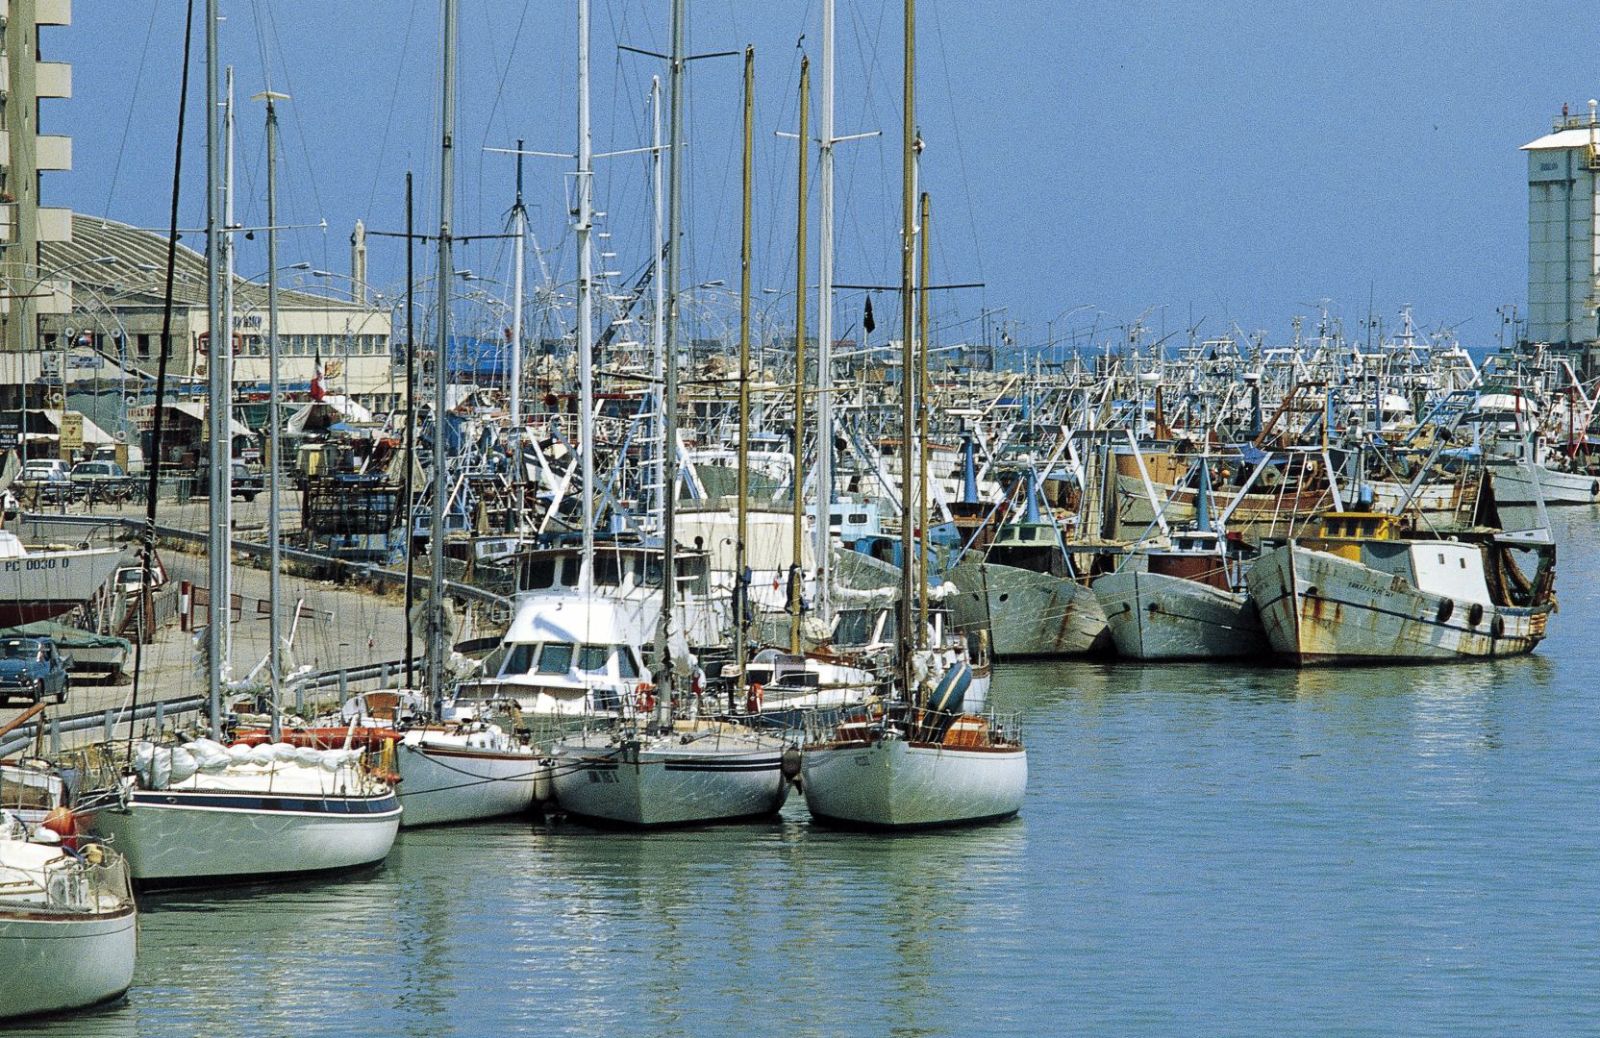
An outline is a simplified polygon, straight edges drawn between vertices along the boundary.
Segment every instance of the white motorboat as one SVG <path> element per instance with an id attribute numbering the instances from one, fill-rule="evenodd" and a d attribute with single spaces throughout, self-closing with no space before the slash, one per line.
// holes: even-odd
<path id="1" fill-rule="evenodd" d="M 389 853 L 398 831 L 402 809 L 393 789 L 364 770 L 358 750 L 322 750 L 278 744 L 225 748 L 209 740 L 197 740 L 176 748 L 143 743 L 135 750 L 132 773 L 118 776 L 81 797 L 76 810 L 86 817 L 90 832 L 114 845 L 127 857 L 134 883 L 147 886 L 240 882 L 323 873 L 378 863 Z"/>
<path id="2" fill-rule="evenodd" d="M 655 732 L 611 725 L 596 725 L 558 741 L 552 747 L 552 783 L 557 803 L 567 813 L 596 821 L 636 827 L 652 827 L 719 822 L 770 816 L 780 810 L 788 794 L 785 754 L 792 749 L 785 740 L 727 721 L 678 721 L 669 728 Z M 787 766 L 792 774 L 796 764 L 791 753 Z"/>
<path id="3" fill-rule="evenodd" d="M 6 1021 L 88 1007 L 118 999 L 128 990 L 134 973 L 137 943 L 137 911 L 123 857 L 96 843 L 75 854 L 57 845 L 28 841 L 25 827 L 8 815 L 0 820 L 0 972 L 5 994 L 0 1000 L 0 1020 Z"/>
<path id="4" fill-rule="evenodd" d="M 482 820 L 530 812 L 541 780 L 548 783 L 548 767 L 529 746 L 512 737 L 495 725 L 477 722 L 445 729 L 430 727 L 407 730 L 395 745 L 395 763 L 399 777 L 398 794 L 403 811 L 402 824 L 409 827 Z"/>

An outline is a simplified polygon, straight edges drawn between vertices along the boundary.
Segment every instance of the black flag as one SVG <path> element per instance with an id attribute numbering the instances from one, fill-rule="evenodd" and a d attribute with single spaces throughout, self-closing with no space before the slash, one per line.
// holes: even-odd
<path id="1" fill-rule="evenodd" d="M 872 304 L 870 296 L 866 298 L 863 320 L 863 328 L 869 334 L 873 332 L 875 328 L 875 323 Z"/>

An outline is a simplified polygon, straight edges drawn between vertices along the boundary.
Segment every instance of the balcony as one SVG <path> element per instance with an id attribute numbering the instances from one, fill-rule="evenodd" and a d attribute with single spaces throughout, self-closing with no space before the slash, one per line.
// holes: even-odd
<path id="1" fill-rule="evenodd" d="M 71 15 L 72 9 L 71 0 L 36 0 L 35 15 L 35 21 L 39 26 L 52 25 L 66 26 L 71 24 Z"/>
<path id="2" fill-rule="evenodd" d="M 72 94 L 72 67 L 69 63 L 40 61 L 36 66 L 36 95 L 40 98 L 70 98 Z"/>
<path id="3" fill-rule="evenodd" d="M 40 207 L 37 211 L 37 237 L 40 242 L 68 242 L 72 240 L 72 209 L 63 207 Z M 14 205 L 0 207 L 6 209 L 13 209 Z"/>
<path id="4" fill-rule="evenodd" d="M 67 171 L 72 169 L 72 137 L 60 135 L 40 135 L 37 139 L 36 151 L 37 169 L 42 171 L 49 170 Z"/>

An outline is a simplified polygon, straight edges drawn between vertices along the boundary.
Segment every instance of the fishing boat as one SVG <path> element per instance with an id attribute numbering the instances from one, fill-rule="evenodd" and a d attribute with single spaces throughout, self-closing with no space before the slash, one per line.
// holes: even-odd
<path id="1" fill-rule="evenodd" d="M 1486 532 L 1441 538 L 1406 535 L 1398 517 L 1381 513 L 1340 511 L 1322 514 L 1316 534 L 1288 542 L 1263 553 L 1246 577 L 1272 651 L 1281 659 L 1297 665 L 1442 661 L 1528 654 L 1543 639 L 1553 607 L 1555 546 L 1544 539 Z M 1534 573 L 1526 576 L 1516 558 L 1520 554 L 1533 557 Z"/>
<path id="2" fill-rule="evenodd" d="M 1110 642 L 1106 612 L 1092 588 L 1079 580 L 1055 525 L 1035 520 L 1009 523 L 1001 527 L 982 557 L 964 557 L 948 574 L 958 590 L 949 602 L 957 627 L 987 630 L 996 659 L 1037 658 L 1085 654 L 1106 648 Z"/>
<path id="3" fill-rule="evenodd" d="M 89 603 L 117 571 L 124 554 L 119 548 L 64 548 L 28 549 L 14 533 L 0 529 L 0 627 L 8 627 L 50 619 Z"/>
<path id="4" fill-rule="evenodd" d="M 130 986 L 135 968 L 137 945 L 137 911 L 123 857 L 97 842 L 69 850 L 55 833 L 38 829 L 31 840 L 24 825 L 8 813 L 0 812 L 0 977 L 4 978 L 5 997 L 0 1000 L 0 1022 L 91 1007 L 121 998 Z"/>
<path id="5" fill-rule="evenodd" d="M 1169 546 L 1144 548 L 1129 560 L 1143 560 L 1143 569 L 1132 563 L 1120 571 L 1095 578 L 1093 586 L 1107 617 L 1109 630 L 1119 657 L 1138 660 L 1184 660 L 1261 657 L 1269 650 L 1258 614 L 1243 587 L 1244 564 L 1226 540 L 1213 531 L 1190 530 L 1173 533 Z"/>

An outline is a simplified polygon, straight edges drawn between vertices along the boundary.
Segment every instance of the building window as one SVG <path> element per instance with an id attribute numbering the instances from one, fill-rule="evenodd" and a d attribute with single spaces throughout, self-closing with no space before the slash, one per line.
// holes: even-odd
<path id="1" fill-rule="evenodd" d="M 150 358 L 151 354 L 151 335 L 142 333 L 136 336 L 136 352 L 139 359 L 146 360 Z"/>

